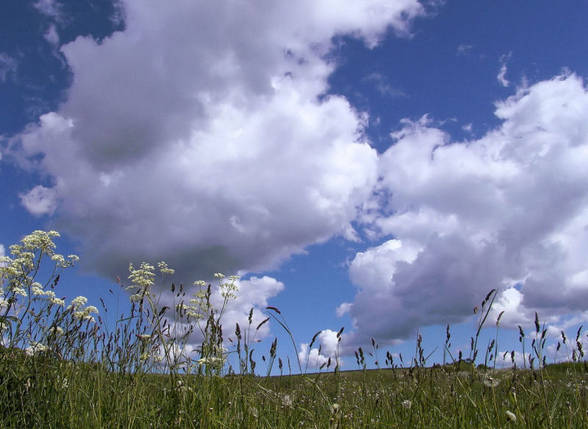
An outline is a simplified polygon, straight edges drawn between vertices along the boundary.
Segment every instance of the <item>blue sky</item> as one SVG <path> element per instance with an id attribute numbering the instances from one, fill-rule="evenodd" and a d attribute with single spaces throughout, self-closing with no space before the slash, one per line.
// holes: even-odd
<path id="1" fill-rule="evenodd" d="M 443 336 L 445 323 L 455 324 L 466 348 L 472 329 L 471 310 L 491 288 L 499 288 L 495 315 L 504 310 L 504 327 L 531 326 L 536 310 L 554 334 L 574 329 L 588 318 L 588 265 L 586 261 L 588 226 L 588 97 L 583 80 L 588 76 L 587 5 L 581 1 L 557 2 L 369 0 L 354 2 L 309 1 L 239 2 L 169 1 L 163 6 L 140 1 L 9 0 L 2 5 L 0 49 L 0 242 L 6 248 L 34 229 L 57 228 L 63 235 L 59 247 L 80 254 L 82 264 L 61 285 L 64 296 L 84 295 L 116 306 L 108 291 L 117 275 L 124 279 L 129 262 L 166 260 L 177 269 L 177 280 L 187 284 L 218 271 L 242 274 L 241 296 L 229 309 L 226 325 L 245 320 L 250 307 L 257 308 L 259 321 L 267 304 L 281 308 L 300 343 L 307 342 L 318 329 L 324 329 L 322 355 L 312 354 L 318 363 L 334 352 L 334 333 L 344 325 L 343 348 L 347 353 L 372 338 L 410 355 L 417 329 L 430 334 L 431 347 Z M 267 326 L 263 336 L 281 335 L 277 326 Z"/>

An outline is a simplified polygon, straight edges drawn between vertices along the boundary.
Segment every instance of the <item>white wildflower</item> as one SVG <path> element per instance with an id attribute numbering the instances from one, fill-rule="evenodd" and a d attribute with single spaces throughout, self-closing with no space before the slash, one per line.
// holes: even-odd
<path id="1" fill-rule="evenodd" d="M 68 266 L 68 265 L 63 255 L 59 254 L 54 254 L 51 258 L 56 264 L 58 266 L 64 268 Z"/>
<path id="2" fill-rule="evenodd" d="M 508 420 L 512 422 L 516 422 L 517 418 L 515 414 L 512 412 L 508 410 L 506 412 L 506 416 Z"/>
<path id="3" fill-rule="evenodd" d="M 161 274 L 165 274 L 172 275 L 175 273 L 175 270 L 168 267 L 167 263 L 163 261 L 162 261 L 158 263 L 158 267 L 159 269 Z"/>
<path id="4" fill-rule="evenodd" d="M 15 286 L 12 288 L 12 292 L 16 295 L 20 295 L 24 297 L 28 296 L 27 295 L 25 289 L 19 286 Z"/>
<path id="5" fill-rule="evenodd" d="M 257 419 L 259 416 L 258 409 L 255 407 L 250 407 L 249 409 L 250 413 L 253 417 Z"/>
<path id="6" fill-rule="evenodd" d="M 402 406 L 407 409 L 410 409 L 412 406 L 412 401 L 410 400 L 406 400 L 402 401 Z"/>
<path id="7" fill-rule="evenodd" d="M 483 384 L 488 387 L 493 388 L 497 387 L 500 383 L 500 380 L 494 378 L 489 376 L 485 376 L 487 377 L 484 377 Z"/>
<path id="8" fill-rule="evenodd" d="M 71 303 L 69 307 L 68 305 L 68 309 L 77 309 L 80 307 L 84 306 L 87 302 L 87 298 L 83 296 L 79 296 L 75 298 L 74 298 Z"/>
<path id="9" fill-rule="evenodd" d="M 155 277 L 154 266 L 151 265 L 143 261 L 138 269 L 134 268 L 133 264 L 129 264 L 129 270 L 130 274 L 128 278 L 132 283 L 131 288 L 147 289 L 153 286 L 154 282 L 153 278 Z"/>
<path id="10" fill-rule="evenodd" d="M 290 395 L 285 394 L 287 395 L 282 396 L 282 405 L 286 407 L 291 407 L 293 404 L 292 397 L 291 399 Z"/>
<path id="11" fill-rule="evenodd" d="M 56 305 L 63 306 L 65 305 L 65 301 L 63 299 L 57 298 L 53 297 L 55 298 L 51 298 L 51 304 Z"/>
<path id="12" fill-rule="evenodd" d="M 32 341 L 30 346 L 25 349 L 25 353 L 30 356 L 32 356 L 38 353 L 40 353 L 48 350 L 47 346 L 37 342 Z"/>
<path id="13" fill-rule="evenodd" d="M 64 332 L 63 328 L 62 328 L 58 326 L 54 327 L 51 327 L 49 330 L 50 333 L 57 335 L 62 335 Z"/>

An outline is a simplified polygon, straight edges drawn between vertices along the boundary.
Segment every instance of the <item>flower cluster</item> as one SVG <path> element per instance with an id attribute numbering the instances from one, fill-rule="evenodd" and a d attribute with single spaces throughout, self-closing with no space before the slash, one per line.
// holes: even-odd
<path id="1" fill-rule="evenodd" d="M 64 256 L 60 254 L 56 254 L 54 250 L 56 246 L 52 239 L 61 235 L 55 231 L 43 231 L 37 230 L 23 238 L 19 244 L 14 244 L 9 247 L 11 256 L 0 257 L 0 293 L 5 297 L 9 295 L 27 297 L 31 292 L 33 296 L 47 298 L 54 304 L 61 304 L 61 300 L 57 299 L 53 291 L 44 291 L 42 285 L 34 280 L 41 264 L 41 260 L 44 255 L 49 256 L 55 265 L 54 274 L 60 269 L 72 267 L 79 259 L 77 255 Z"/>
<path id="2" fill-rule="evenodd" d="M 71 304 L 69 305 L 67 309 L 72 311 L 73 317 L 77 319 L 90 321 L 94 322 L 95 320 L 91 314 L 98 314 L 98 309 L 94 306 L 88 306 L 84 307 L 87 302 L 87 298 L 82 296 L 78 296 L 72 300 Z"/>
<path id="3" fill-rule="evenodd" d="M 130 297 L 131 301 L 136 302 L 140 301 L 146 297 L 151 297 L 151 290 L 155 283 L 155 279 L 156 275 L 154 266 L 146 262 L 141 262 L 138 269 L 131 262 L 129 265 L 129 275 L 128 277 L 132 284 L 125 289 L 135 292 Z M 167 263 L 162 261 L 157 264 L 157 266 L 161 275 L 174 275 L 175 270 L 169 267 Z"/>

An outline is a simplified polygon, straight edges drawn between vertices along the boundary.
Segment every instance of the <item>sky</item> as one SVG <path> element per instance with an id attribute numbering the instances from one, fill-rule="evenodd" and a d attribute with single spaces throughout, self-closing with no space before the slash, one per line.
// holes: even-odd
<path id="1" fill-rule="evenodd" d="M 95 302 L 103 296 L 109 306 L 124 309 L 126 297 L 114 279 L 127 279 L 129 262 L 165 260 L 176 272 L 174 281 L 188 285 L 219 272 L 241 275 L 239 297 L 226 308 L 225 327 L 244 322 L 253 307 L 256 321 L 265 319 L 268 304 L 280 308 L 295 335 L 301 356 L 317 365 L 337 352 L 336 331 L 345 326 L 339 352 L 346 356 L 372 339 L 399 352 L 411 353 L 417 332 L 431 333 L 431 347 L 444 338 L 444 325 L 455 324 L 466 345 L 472 332 L 472 310 L 492 288 L 499 289 L 492 317 L 504 310 L 503 328 L 532 327 L 536 311 L 554 336 L 574 330 L 588 318 L 588 94 L 584 80 L 588 75 L 588 31 L 584 24 L 588 6 L 580 1 L 493 2 L 392 0 L 335 1 L 331 0 L 146 1 L 134 0 L 5 0 L 0 17 L 0 253 L 9 254 L 8 246 L 35 229 L 55 229 L 62 233 L 58 250 L 79 255 L 82 261 L 60 284 L 65 296 L 84 295 Z M 268 323 L 260 332 L 260 338 L 284 337 L 279 327 Z M 308 350 L 309 340 L 319 329 L 321 349 Z M 172 298 L 162 285 L 162 300 Z"/>

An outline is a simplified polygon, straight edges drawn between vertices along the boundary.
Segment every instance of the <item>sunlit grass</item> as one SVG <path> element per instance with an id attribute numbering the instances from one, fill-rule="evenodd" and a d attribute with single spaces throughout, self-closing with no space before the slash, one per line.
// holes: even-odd
<path id="1" fill-rule="evenodd" d="M 166 264 L 130 266 L 131 314 L 119 318 L 114 329 L 104 324 L 98 310 L 80 296 L 67 303 L 55 295 L 62 272 L 75 263 L 77 258 L 56 256 L 52 239 L 58 235 L 38 231 L 24 238 L 1 263 L 0 321 L 3 330 L 0 351 L 0 427 L 144 428 L 176 427 L 213 428 L 310 428 L 503 427 L 587 428 L 588 372 L 578 330 L 571 363 L 545 364 L 545 330 L 536 316 L 534 334 L 519 333 L 521 349 L 532 336 L 525 364 L 496 370 L 497 341 L 478 351 L 478 340 L 497 292 L 492 290 L 482 302 L 469 356 L 452 356 L 450 327 L 445 337 L 445 364 L 431 366 L 418 336 L 414 356 L 407 362 L 399 361 L 372 340 L 370 353 L 359 348 L 355 355 L 358 371 L 339 371 L 337 358 L 318 373 L 305 373 L 305 365 L 294 358 L 291 363 L 296 375 L 276 376 L 277 341 L 272 342 L 261 361 L 251 352 L 254 335 L 268 319 L 254 326 L 252 309 L 246 326 L 236 326 L 234 348 L 227 351 L 221 324 L 224 307 L 236 295 L 236 278 L 216 275 L 217 285 L 195 282 L 195 294 L 172 285 L 177 308 L 163 308 L 153 287 L 173 272 Z M 275 308 L 268 308 L 269 317 L 284 328 L 296 350 L 296 343 L 283 315 Z M 204 340 L 194 356 L 186 352 L 191 335 L 197 330 Z M 215 308 L 210 297 L 218 287 L 221 305 Z M 282 359 L 278 358 L 279 373 L 290 373 Z M 41 271 L 49 274 L 42 284 L 35 279 Z M 234 354 L 238 367 L 230 367 L 228 353 Z M 376 363 L 378 352 L 385 361 Z M 563 335 L 561 342 L 574 343 Z M 41 270 L 43 264 L 49 264 L 50 269 Z"/>

